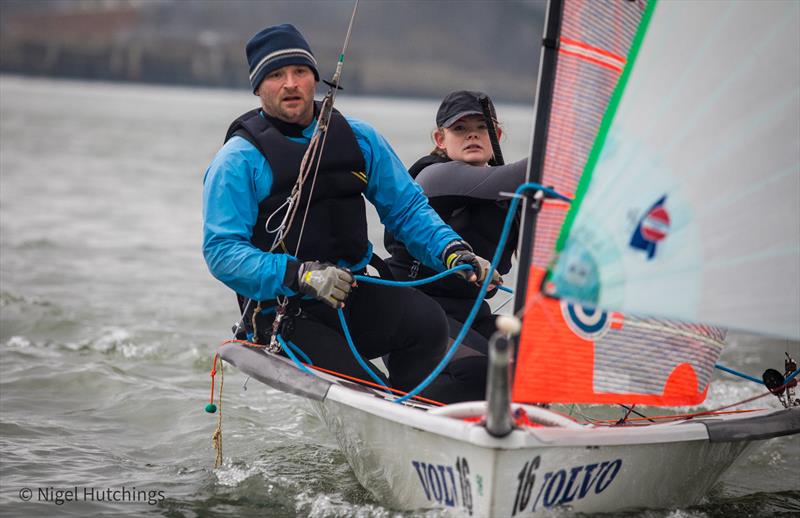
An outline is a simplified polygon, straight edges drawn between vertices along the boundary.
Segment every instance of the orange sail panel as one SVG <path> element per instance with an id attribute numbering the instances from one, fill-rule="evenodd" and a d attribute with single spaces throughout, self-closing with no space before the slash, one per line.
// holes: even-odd
<path id="1" fill-rule="evenodd" d="M 659 320 L 624 317 L 620 314 L 596 311 L 566 302 L 543 297 L 538 290 L 544 270 L 534 266 L 530 273 L 526 308 L 517 360 L 516 375 L 512 397 L 515 402 L 536 403 L 586 403 L 609 404 L 617 403 L 668 406 L 696 405 L 703 401 L 724 341 L 724 332 L 718 328 Z"/>

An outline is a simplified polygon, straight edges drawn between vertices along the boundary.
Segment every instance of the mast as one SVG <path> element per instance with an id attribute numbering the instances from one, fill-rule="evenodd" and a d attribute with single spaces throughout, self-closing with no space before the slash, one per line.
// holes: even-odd
<path id="1" fill-rule="evenodd" d="M 545 17 L 546 19 L 540 61 L 537 90 L 537 97 L 534 110 L 534 126 L 532 135 L 531 150 L 526 177 L 526 182 L 540 183 L 545 157 L 545 151 L 555 79 L 563 4 L 563 0 L 549 0 Z M 531 198 L 526 196 L 522 203 L 521 232 L 517 246 L 518 258 L 518 269 L 515 290 L 514 313 L 516 314 L 525 306 L 529 267 L 532 257 L 537 212 L 539 207 L 535 207 Z"/>
<path id="2" fill-rule="evenodd" d="M 514 424 L 511 407 L 512 363 L 516 354 L 514 346 L 521 325 L 517 318 L 500 317 L 497 321 L 498 331 L 493 335 L 489 345 L 489 369 L 487 383 L 487 419 L 485 425 L 488 432 L 495 437 L 503 437 L 512 431 Z M 532 149 L 525 181 L 540 183 L 545 155 L 545 147 L 555 80 L 558 43 L 563 6 L 563 0 L 549 0 L 547 9 L 537 88 L 537 98 L 534 111 L 534 128 L 532 136 Z M 537 211 L 541 207 L 535 205 L 531 197 L 526 196 L 522 203 L 521 233 L 517 249 L 519 258 L 514 310 L 515 315 L 525 304 L 529 266 L 531 262 Z"/>

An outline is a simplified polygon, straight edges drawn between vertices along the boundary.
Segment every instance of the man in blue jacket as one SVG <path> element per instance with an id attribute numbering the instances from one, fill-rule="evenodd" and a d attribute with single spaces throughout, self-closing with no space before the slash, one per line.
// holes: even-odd
<path id="1" fill-rule="evenodd" d="M 371 359 L 386 356 L 391 386 L 406 391 L 413 389 L 435 366 L 445 353 L 448 331 L 445 315 L 437 303 L 414 289 L 362 283 L 355 288 L 352 273 L 363 271 L 372 256 L 372 245 L 368 242 L 364 197 L 375 206 L 384 226 L 402 241 L 416 258 L 436 271 L 466 263 L 474 268 L 463 275 L 468 282 L 481 282 L 490 270 L 488 261 L 474 255 L 468 244 L 439 218 L 385 139 L 366 123 L 332 112 L 321 156 L 312 156 L 307 181 L 298 181 L 299 172 L 317 123 L 320 106 L 313 98 L 319 76 L 315 59 L 305 38 L 290 24 L 269 27 L 256 34 L 245 46 L 253 91 L 260 99 L 261 107 L 237 118 L 229 128 L 225 143 L 207 170 L 204 181 L 204 257 L 212 274 L 238 294 L 247 338 L 267 344 L 276 333 L 298 345 L 314 364 L 352 376 L 367 377 L 348 349 L 336 310 L 343 308 L 353 339 L 361 355 Z M 483 398 L 485 366 L 476 358 L 471 365 L 445 371 L 422 394 L 446 402 Z M 288 201 L 300 186 L 300 195 Z"/>

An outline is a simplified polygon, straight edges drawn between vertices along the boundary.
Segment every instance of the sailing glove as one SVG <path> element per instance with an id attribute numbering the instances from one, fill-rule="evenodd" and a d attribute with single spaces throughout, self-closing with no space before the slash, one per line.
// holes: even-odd
<path id="1" fill-rule="evenodd" d="M 472 270 L 463 270 L 455 272 L 466 280 L 480 285 L 486 278 L 490 271 L 491 263 L 485 259 L 474 254 L 470 245 L 463 241 L 453 241 L 444 250 L 442 255 L 445 268 L 450 269 L 462 265 L 468 265 L 472 267 Z M 488 289 L 492 289 L 496 286 L 502 285 L 502 278 L 496 270 L 491 270 L 492 280 Z"/>
<path id="2" fill-rule="evenodd" d="M 344 302 L 349 294 L 354 283 L 354 278 L 349 270 L 327 263 L 322 263 L 315 261 L 301 263 L 298 272 L 298 292 L 310 296 L 335 309 L 344 307 Z"/>

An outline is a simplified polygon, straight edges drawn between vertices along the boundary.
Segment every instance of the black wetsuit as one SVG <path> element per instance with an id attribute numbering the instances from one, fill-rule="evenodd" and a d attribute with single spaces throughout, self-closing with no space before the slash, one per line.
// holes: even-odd
<path id="1" fill-rule="evenodd" d="M 352 291 L 343 310 L 352 338 L 362 356 L 366 359 L 382 357 L 391 375 L 391 386 L 408 392 L 427 376 L 442 357 L 445 351 L 442 345 L 448 343 L 446 317 L 440 306 L 430 297 L 412 288 L 385 286 L 361 282 Z M 302 311 L 283 328 L 282 337 L 299 345 L 314 363 L 335 371 L 367 380 L 372 380 L 348 349 L 337 313 L 319 302 L 304 302 Z M 460 352 L 422 393 L 425 397 L 448 403 L 485 399 L 487 362 L 485 358 Z M 384 378 L 377 368 L 370 366 L 373 372 Z"/>
<path id="2" fill-rule="evenodd" d="M 479 167 L 429 154 L 421 159 L 410 168 L 409 172 L 423 188 L 430 204 L 444 220 L 472 246 L 476 254 L 489 260 L 493 257 L 504 223 L 509 202 L 500 192 L 513 192 L 520 184 L 524 183 L 527 161 L 523 160 L 507 165 L 491 167 Z M 479 288 L 454 275 L 418 288 L 438 301 L 449 317 L 452 337 L 458 333 L 478 294 Z M 436 273 L 415 260 L 401 243 L 390 234 L 385 233 L 385 246 L 392 256 L 386 261 L 396 279 L 409 280 L 428 277 Z M 472 334 L 465 344 L 485 354 L 487 340 L 495 330 L 495 317 L 484 300 L 472 328 L 485 339 L 477 338 Z M 512 256 L 517 240 L 518 226 L 515 222 L 497 267 L 498 273 L 505 274 L 510 270 Z M 486 299 L 493 296 L 496 291 L 488 293 Z"/>

